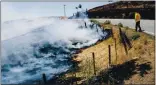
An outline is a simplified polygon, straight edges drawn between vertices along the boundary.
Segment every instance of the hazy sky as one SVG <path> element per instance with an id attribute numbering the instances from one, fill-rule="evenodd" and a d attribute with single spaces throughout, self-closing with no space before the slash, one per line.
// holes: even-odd
<path id="1" fill-rule="evenodd" d="M 26 18 L 38 17 L 47 16 L 63 16 L 64 14 L 64 8 L 63 6 L 65 3 L 66 7 L 66 15 L 68 16 L 72 16 L 76 11 L 75 7 L 79 5 L 80 4 L 82 4 L 82 8 L 85 9 L 87 8 L 88 9 L 99 6 L 106 4 L 108 4 L 108 2 L 1 2 L 1 16 L 2 22 L 4 21 L 17 19 Z"/>

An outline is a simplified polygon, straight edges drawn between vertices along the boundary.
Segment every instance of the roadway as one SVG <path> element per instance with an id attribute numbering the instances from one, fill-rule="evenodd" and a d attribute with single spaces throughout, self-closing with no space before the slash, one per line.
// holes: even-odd
<path id="1" fill-rule="evenodd" d="M 135 29 L 135 23 L 134 19 L 94 19 L 96 20 L 103 23 L 104 22 L 107 20 L 110 20 L 112 24 L 116 25 L 121 22 L 123 25 L 123 26 L 127 26 L 133 29 Z M 146 33 L 154 35 L 155 31 L 155 20 L 141 20 L 140 23 L 142 30 L 145 30 Z"/>

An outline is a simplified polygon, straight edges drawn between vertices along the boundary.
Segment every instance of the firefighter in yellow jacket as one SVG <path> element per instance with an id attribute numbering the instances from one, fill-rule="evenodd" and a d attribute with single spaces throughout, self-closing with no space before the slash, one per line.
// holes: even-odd
<path id="1" fill-rule="evenodd" d="M 137 28 L 139 28 L 139 32 L 143 31 L 142 30 L 140 26 L 140 22 L 141 16 L 138 12 L 135 12 L 135 18 L 136 24 L 135 27 L 137 32 Z"/>

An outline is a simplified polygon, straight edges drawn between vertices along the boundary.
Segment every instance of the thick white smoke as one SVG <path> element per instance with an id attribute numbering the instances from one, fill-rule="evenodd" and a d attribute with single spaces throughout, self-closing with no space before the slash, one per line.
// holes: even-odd
<path id="1" fill-rule="evenodd" d="M 67 71 L 69 69 L 70 65 L 66 59 L 66 58 L 71 57 L 70 54 L 72 54 L 72 50 L 69 49 L 74 48 L 81 48 L 85 46 L 89 46 L 95 43 L 99 40 L 103 38 L 107 35 L 107 33 L 102 31 L 99 27 L 93 26 L 91 29 L 91 22 L 87 19 L 80 19 L 76 20 L 72 19 L 63 19 L 65 20 L 46 17 L 48 18 L 38 18 L 29 20 L 27 19 L 10 21 L 2 23 L 2 42 L 1 46 L 2 54 L 1 60 L 2 58 L 2 83 L 7 84 L 27 83 L 31 83 L 41 78 L 41 74 L 44 73 L 48 74 L 48 79 L 52 77 L 54 73 L 55 74 L 56 74 Z"/>

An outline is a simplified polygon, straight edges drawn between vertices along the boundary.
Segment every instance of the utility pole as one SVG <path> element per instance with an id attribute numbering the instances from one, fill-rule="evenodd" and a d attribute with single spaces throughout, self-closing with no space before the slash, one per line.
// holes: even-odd
<path id="1" fill-rule="evenodd" d="M 66 16 L 65 6 L 67 5 L 64 5 L 64 16 Z"/>

